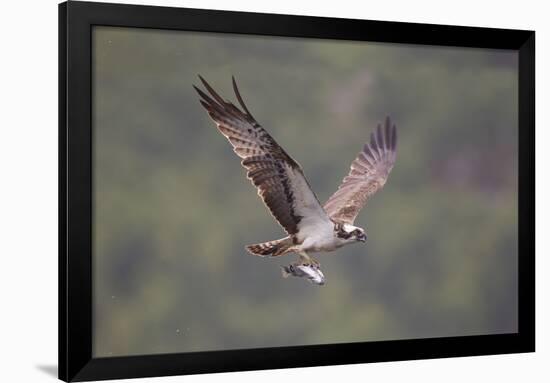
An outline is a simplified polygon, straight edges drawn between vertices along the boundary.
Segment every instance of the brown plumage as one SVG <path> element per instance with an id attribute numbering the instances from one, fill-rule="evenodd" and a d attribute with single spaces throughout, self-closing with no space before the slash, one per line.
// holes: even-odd
<path id="1" fill-rule="evenodd" d="M 286 254 L 293 244 L 293 238 L 287 237 L 282 239 L 256 244 L 246 246 L 246 250 L 250 253 L 254 255 L 265 256 L 278 256 Z"/>
<path id="2" fill-rule="evenodd" d="M 209 94 L 194 86 L 201 98 L 200 102 L 216 124 L 220 132 L 226 137 L 233 147 L 234 152 L 242 159 L 241 164 L 247 171 L 247 176 L 258 190 L 259 195 L 274 217 L 290 236 L 299 232 L 299 225 L 304 215 L 313 216 L 329 221 L 317 198 L 311 190 L 299 164 L 290 157 L 267 132 L 261 127 L 248 110 L 240 94 L 234 78 L 232 82 L 234 91 L 238 101 L 243 110 L 241 110 L 229 101 L 225 101 L 200 75 L 199 78 Z"/>
<path id="3" fill-rule="evenodd" d="M 349 174 L 344 178 L 338 189 L 328 200 L 324 205 L 326 212 L 334 221 L 353 224 L 355 219 L 370 197 L 383 187 L 396 160 L 396 147 L 397 141 L 396 128 L 387 116 L 383 129 L 379 123 L 376 132 L 371 133 L 370 143 L 364 145 L 363 149 L 352 163 Z"/>

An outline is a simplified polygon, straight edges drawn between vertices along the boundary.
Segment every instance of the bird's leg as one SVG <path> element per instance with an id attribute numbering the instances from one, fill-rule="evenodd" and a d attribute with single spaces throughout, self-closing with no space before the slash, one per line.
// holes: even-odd
<path id="1" fill-rule="evenodd" d="M 305 265 L 310 265 L 319 268 L 320 264 L 319 262 L 308 255 L 307 252 L 303 251 L 301 251 L 299 252 L 300 260 L 300 264 Z"/>

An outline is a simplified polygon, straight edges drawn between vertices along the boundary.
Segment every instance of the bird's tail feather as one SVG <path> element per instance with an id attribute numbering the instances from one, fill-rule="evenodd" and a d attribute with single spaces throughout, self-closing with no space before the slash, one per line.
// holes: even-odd
<path id="1" fill-rule="evenodd" d="M 264 257 L 265 256 L 278 256 L 286 254 L 287 250 L 293 245 L 293 241 L 291 237 L 288 237 L 280 239 L 257 244 L 248 245 L 244 248 L 251 254 Z"/>

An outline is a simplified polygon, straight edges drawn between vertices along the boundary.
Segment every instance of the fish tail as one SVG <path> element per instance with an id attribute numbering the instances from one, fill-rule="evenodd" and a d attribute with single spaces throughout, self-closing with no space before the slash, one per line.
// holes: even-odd
<path id="1" fill-rule="evenodd" d="M 289 267 L 287 266 L 281 266 L 281 273 L 283 278 L 288 278 L 292 273 Z"/>

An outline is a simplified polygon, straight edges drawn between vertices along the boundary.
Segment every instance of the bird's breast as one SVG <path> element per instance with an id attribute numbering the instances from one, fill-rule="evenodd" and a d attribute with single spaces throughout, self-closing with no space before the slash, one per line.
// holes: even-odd
<path id="1" fill-rule="evenodd" d="M 313 238 L 309 241 L 304 242 L 305 247 L 304 250 L 314 252 L 328 252 L 333 251 L 344 245 L 343 244 L 342 241 L 332 235 L 330 236 L 321 236 Z"/>

